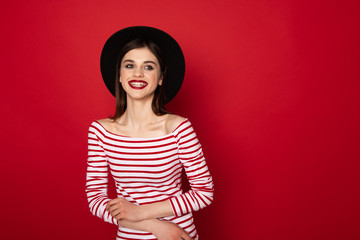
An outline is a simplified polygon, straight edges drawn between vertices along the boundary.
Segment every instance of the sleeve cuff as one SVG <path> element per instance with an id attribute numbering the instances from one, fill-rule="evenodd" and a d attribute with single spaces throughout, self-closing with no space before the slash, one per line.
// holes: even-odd
<path id="1" fill-rule="evenodd" d="M 174 197 L 170 199 L 169 199 L 171 204 L 172 210 L 175 216 L 178 217 L 183 215 L 184 214 L 181 208 L 181 205 L 178 199 L 178 197 Z"/>

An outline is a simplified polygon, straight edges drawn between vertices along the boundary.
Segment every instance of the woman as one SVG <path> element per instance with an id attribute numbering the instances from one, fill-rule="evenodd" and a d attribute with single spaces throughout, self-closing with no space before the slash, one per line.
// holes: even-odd
<path id="1" fill-rule="evenodd" d="M 123 29 L 117 32 L 108 39 L 103 49 L 101 57 L 101 70 L 104 81 L 109 90 L 116 98 L 116 112 L 112 118 L 98 120 L 91 123 L 88 136 L 88 165 L 86 190 L 91 212 L 105 221 L 118 225 L 117 239 L 187 239 L 199 239 L 193 221 L 192 212 L 209 205 L 213 199 L 213 185 L 200 144 L 189 120 L 166 111 L 164 105 L 172 99 L 180 89 L 185 71 L 185 63 L 181 49 L 175 40 L 165 32 L 154 28 L 137 26 Z M 109 199 L 107 193 L 108 168 L 115 181 L 118 199 Z M 192 189 L 184 194 L 181 189 L 181 173 L 184 168 Z"/>

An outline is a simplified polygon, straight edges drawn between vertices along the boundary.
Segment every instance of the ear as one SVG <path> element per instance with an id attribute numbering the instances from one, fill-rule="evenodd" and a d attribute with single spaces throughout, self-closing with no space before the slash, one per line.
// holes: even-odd
<path id="1" fill-rule="evenodd" d="M 159 80 L 158 85 L 161 86 L 163 81 L 163 76 L 161 76 Z"/>

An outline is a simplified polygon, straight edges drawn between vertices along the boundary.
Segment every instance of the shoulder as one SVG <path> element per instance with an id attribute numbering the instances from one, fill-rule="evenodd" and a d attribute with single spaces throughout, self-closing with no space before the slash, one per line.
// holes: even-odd
<path id="1" fill-rule="evenodd" d="M 114 128 L 114 121 L 112 119 L 106 118 L 104 119 L 99 119 L 94 121 L 91 125 L 93 125 L 97 123 L 98 124 L 102 126 L 105 130 L 110 131 Z"/>
<path id="2" fill-rule="evenodd" d="M 173 114 L 169 114 L 166 119 L 165 126 L 167 133 L 171 133 L 172 132 L 176 129 L 183 123 L 188 119 L 181 116 Z"/>
<path id="3" fill-rule="evenodd" d="M 108 118 L 106 118 L 102 119 L 94 120 L 104 126 L 108 126 L 108 125 L 112 124 L 113 121 L 112 120 Z"/>

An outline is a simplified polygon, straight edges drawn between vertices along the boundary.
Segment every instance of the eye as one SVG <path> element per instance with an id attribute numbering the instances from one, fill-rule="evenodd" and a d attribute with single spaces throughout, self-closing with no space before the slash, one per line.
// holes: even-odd
<path id="1" fill-rule="evenodd" d="M 134 68 L 134 65 L 132 64 L 126 64 L 124 67 L 128 69 L 130 69 Z"/>
<path id="2" fill-rule="evenodd" d="M 145 68 L 147 70 L 153 70 L 154 68 L 150 65 L 146 65 Z"/>

